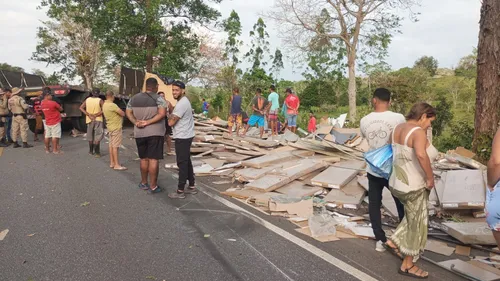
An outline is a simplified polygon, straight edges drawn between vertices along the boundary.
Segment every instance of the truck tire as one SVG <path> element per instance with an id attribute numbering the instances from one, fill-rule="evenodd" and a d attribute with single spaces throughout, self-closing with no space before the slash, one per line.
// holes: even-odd
<path id="1" fill-rule="evenodd" d="M 72 120 L 73 127 L 77 130 L 84 133 L 87 131 L 86 119 L 85 116 L 81 116 L 83 117 L 73 117 Z"/>

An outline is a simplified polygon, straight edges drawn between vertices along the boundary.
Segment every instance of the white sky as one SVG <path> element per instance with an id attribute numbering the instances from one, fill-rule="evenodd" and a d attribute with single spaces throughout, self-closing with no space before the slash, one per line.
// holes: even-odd
<path id="1" fill-rule="evenodd" d="M 387 62 L 395 69 L 412 65 L 417 58 L 424 55 L 435 57 L 439 62 L 439 66 L 450 68 L 456 66 L 460 58 L 471 53 L 473 47 L 477 45 L 479 25 L 480 5 L 480 0 L 422 0 L 422 6 L 416 9 L 420 13 L 419 22 L 403 21 L 402 34 L 396 34 L 390 46 Z M 2 17 L 0 17 L 0 61 L 22 67 L 29 72 L 34 68 L 38 68 L 48 73 L 52 73 L 58 67 L 52 66 L 46 67 L 45 64 L 29 60 L 36 46 L 36 37 L 37 27 L 41 25 L 40 21 L 47 19 L 43 10 L 36 10 L 41 0 L 0 0 L 0 7 L 2 7 Z M 273 4 L 272 0 L 225 0 L 218 6 L 225 19 L 233 9 L 238 12 L 243 26 L 242 39 L 249 44 L 248 34 L 261 13 L 270 9 Z M 281 73 L 282 78 L 290 80 L 301 80 L 301 70 L 294 71 L 290 64 L 285 61 L 285 69 Z M 281 43 L 273 22 L 266 22 L 270 36 L 271 50 L 280 47 Z M 221 38 L 226 37 L 222 33 Z"/>

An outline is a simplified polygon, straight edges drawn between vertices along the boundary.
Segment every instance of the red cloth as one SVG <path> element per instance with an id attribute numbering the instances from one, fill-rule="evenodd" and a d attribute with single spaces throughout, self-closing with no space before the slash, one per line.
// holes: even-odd
<path id="1" fill-rule="evenodd" d="M 34 109 L 35 113 L 39 115 L 40 114 L 42 113 L 41 106 L 41 101 L 37 98 L 34 102 Z"/>
<path id="2" fill-rule="evenodd" d="M 62 120 L 60 112 L 61 107 L 60 106 L 57 102 L 50 100 L 45 100 L 41 102 L 41 107 L 45 117 L 46 123 L 46 125 L 50 126 L 55 125 L 61 122 Z"/>
<path id="3" fill-rule="evenodd" d="M 315 117 L 311 117 L 309 121 L 308 127 L 308 131 L 311 133 L 312 133 L 316 131 L 316 119 Z"/>
<path id="4" fill-rule="evenodd" d="M 298 114 L 298 110 L 297 109 L 300 103 L 298 96 L 294 95 L 295 94 L 291 94 L 287 96 L 285 100 L 285 103 L 287 107 L 287 114 L 297 115 Z"/>

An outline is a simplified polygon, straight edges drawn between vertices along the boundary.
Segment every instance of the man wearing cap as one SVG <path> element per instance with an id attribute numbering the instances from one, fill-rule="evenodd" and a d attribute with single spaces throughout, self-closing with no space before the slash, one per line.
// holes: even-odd
<path id="1" fill-rule="evenodd" d="M 168 196 L 173 199 L 182 199 L 186 198 L 185 194 L 196 194 L 198 191 L 195 186 L 194 171 L 190 155 L 190 150 L 193 139 L 195 135 L 194 130 L 194 122 L 191 104 L 185 93 L 185 84 L 180 81 L 175 81 L 172 85 L 172 92 L 173 96 L 177 101 L 177 103 L 168 119 L 169 124 L 173 129 L 173 137 L 175 141 L 175 146 L 176 160 L 179 171 L 178 187 L 176 192 L 170 193 Z M 185 189 L 186 182 L 189 182 L 189 187 Z"/>
<path id="2" fill-rule="evenodd" d="M 8 101 L 8 107 L 11 112 L 13 116 L 12 123 L 12 139 L 14 143 L 13 147 L 16 148 L 21 147 L 17 141 L 19 135 L 20 135 L 23 143 L 23 148 L 31 148 L 32 146 L 27 143 L 28 139 L 28 129 L 29 129 L 26 111 L 29 107 L 25 100 L 18 94 L 23 90 L 19 88 L 13 88 L 11 97 Z"/>
<path id="3" fill-rule="evenodd" d="M 89 154 L 93 155 L 97 158 L 101 157 L 100 152 L 100 141 L 104 138 L 103 116 L 102 107 L 104 102 L 99 96 L 101 91 L 96 87 L 92 92 L 91 96 L 84 101 L 80 107 L 81 112 L 86 115 L 87 133 L 86 137 L 89 142 Z"/>
<path id="4" fill-rule="evenodd" d="M 7 119 L 6 118 L 9 114 L 9 112 L 7 102 L 7 97 L 2 89 L 0 89 L 0 141 L 0 147 L 7 147 L 9 144 L 4 139 L 6 135 L 5 134 L 6 123 Z"/>
<path id="5" fill-rule="evenodd" d="M 127 105 L 126 114 L 129 120 L 135 125 L 134 130 L 134 135 L 140 160 L 141 181 L 139 184 L 139 189 L 146 190 L 151 194 L 158 193 L 162 191 L 157 182 L 159 170 L 159 160 L 163 159 L 164 153 L 164 139 L 166 131 L 165 124 L 166 106 L 167 108 L 166 100 L 157 94 L 158 90 L 158 81 L 154 78 L 148 78 L 146 81 L 146 92 L 142 92 L 132 96 Z"/>

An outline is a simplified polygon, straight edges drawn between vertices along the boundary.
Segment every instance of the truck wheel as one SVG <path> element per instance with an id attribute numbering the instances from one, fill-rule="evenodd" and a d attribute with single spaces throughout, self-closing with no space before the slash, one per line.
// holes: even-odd
<path id="1" fill-rule="evenodd" d="M 77 130 L 84 133 L 87 131 L 86 118 L 84 117 L 73 117 L 72 120 L 73 127 Z"/>
<path id="2" fill-rule="evenodd" d="M 28 119 L 28 123 L 29 129 L 32 133 L 35 133 L 35 132 L 36 126 L 36 119 Z M 38 134 L 43 134 L 44 130 L 42 126 L 42 129 L 37 132 L 36 133 Z"/>

